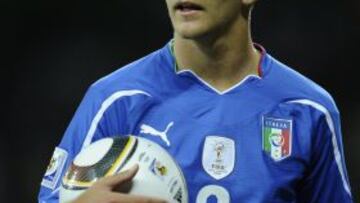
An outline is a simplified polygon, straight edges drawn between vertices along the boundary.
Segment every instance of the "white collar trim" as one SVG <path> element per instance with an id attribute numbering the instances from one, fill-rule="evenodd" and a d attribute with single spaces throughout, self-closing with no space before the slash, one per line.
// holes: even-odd
<path id="1" fill-rule="evenodd" d="M 179 75 L 186 72 L 190 73 L 195 77 L 202 83 L 209 88 L 215 92 L 220 95 L 223 95 L 228 93 L 240 86 L 248 80 L 248 79 L 253 78 L 261 79 L 261 77 L 257 75 L 252 74 L 248 75 L 239 82 L 238 83 L 223 91 L 220 91 L 204 80 L 193 71 L 188 69 L 184 70 L 183 70 L 176 72 L 176 69 L 175 71 L 177 75 Z"/>

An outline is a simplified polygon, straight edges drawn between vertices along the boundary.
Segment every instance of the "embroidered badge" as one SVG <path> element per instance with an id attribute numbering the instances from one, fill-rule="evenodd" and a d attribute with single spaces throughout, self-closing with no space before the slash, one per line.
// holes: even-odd
<path id="1" fill-rule="evenodd" d="M 268 117 L 263 117 L 263 133 L 262 137 L 263 143 L 263 150 L 275 161 L 280 161 L 290 156 L 291 155 L 292 135 L 292 120 L 284 119 L 280 119 Z"/>
<path id="2" fill-rule="evenodd" d="M 41 185 L 51 189 L 55 189 L 59 181 L 61 175 L 64 168 L 65 164 L 68 154 L 66 151 L 60 148 L 56 147 L 52 157 L 48 166 L 45 174 L 41 183 Z"/>
<path id="3" fill-rule="evenodd" d="M 215 136 L 207 136 L 204 145 L 202 159 L 202 164 L 205 171 L 211 176 L 217 180 L 221 179 L 229 175 L 233 171 L 235 162 L 235 144 L 234 140 L 225 137 Z"/>

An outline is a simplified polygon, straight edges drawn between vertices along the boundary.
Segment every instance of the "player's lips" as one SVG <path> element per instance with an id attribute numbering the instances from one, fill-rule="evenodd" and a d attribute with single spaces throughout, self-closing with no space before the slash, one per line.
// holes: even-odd
<path id="1" fill-rule="evenodd" d="M 175 4 L 174 9 L 179 12 L 183 15 L 190 15 L 196 13 L 196 12 L 204 10 L 204 8 L 202 6 L 192 2 L 186 1 L 182 1 Z"/>

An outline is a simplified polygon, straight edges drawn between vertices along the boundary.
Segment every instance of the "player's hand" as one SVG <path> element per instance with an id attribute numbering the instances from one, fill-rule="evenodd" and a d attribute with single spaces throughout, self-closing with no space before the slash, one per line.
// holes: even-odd
<path id="1" fill-rule="evenodd" d="M 132 195 L 121 193 L 114 191 L 117 188 L 131 181 L 136 174 L 138 170 L 138 165 L 135 166 L 128 170 L 115 175 L 103 178 L 98 181 L 85 192 L 77 199 L 72 203 L 166 203 L 166 201 L 154 198 L 140 196 L 136 195 Z"/>

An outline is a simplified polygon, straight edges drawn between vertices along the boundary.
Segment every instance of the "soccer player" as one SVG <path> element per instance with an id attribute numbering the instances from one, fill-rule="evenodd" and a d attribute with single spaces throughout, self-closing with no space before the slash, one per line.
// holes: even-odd
<path id="1" fill-rule="evenodd" d="M 272 57 L 260 46 L 252 42 L 250 31 L 250 21 L 251 11 L 257 0 L 165 0 L 174 30 L 174 38 L 161 49 L 116 71 L 94 83 L 87 92 L 61 142 L 55 150 L 52 163 L 44 176 L 39 197 L 39 202 L 57 202 L 59 182 L 66 168 L 77 153 L 82 149 L 98 139 L 110 136 L 132 134 L 153 140 L 165 148 L 177 161 L 183 170 L 189 190 L 189 202 L 194 203 L 216 202 L 223 203 L 301 202 L 340 203 L 352 202 L 352 198 L 343 154 L 339 112 L 332 98 L 323 88 Z M 161 202 L 159 201 L 112 192 L 112 187 L 130 179 L 136 172 L 136 166 L 133 170 L 101 180 L 85 193 L 77 202 Z"/>

